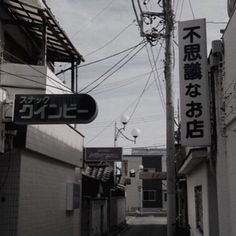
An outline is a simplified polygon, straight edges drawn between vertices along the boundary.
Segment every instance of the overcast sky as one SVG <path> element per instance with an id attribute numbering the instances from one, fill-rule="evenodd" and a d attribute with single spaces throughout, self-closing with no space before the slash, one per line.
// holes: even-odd
<path id="1" fill-rule="evenodd" d="M 164 49 L 162 44 L 163 40 L 161 38 L 156 46 L 151 47 L 148 45 L 141 49 L 143 44 L 137 47 L 128 55 L 129 51 L 113 57 L 107 60 L 97 63 L 79 68 L 79 90 L 83 89 L 88 84 L 97 79 L 120 60 L 124 57 L 128 59 L 136 52 L 140 49 L 139 53 L 123 66 L 120 65 L 125 61 L 123 61 L 107 74 L 111 73 L 120 66 L 121 68 L 96 88 L 92 85 L 82 92 L 88 92 L 91 88 L 92 90 L 89 94 L 93 96 L 97 102 L 99 111 L 97 117 L 92 123 L 80 126 L 80 130 L 85 136 L 85 146 L 114 146 L 114 122 L 117 121 L 118 127 L 121 127 L 120 120 L 120 116 L 125 113 L 129 115 L 133 114 L 131 119 L 126 128 L 125 135 L 131 138 L 131 131 L 135 126 L 141 130 L 141 134 L 135 145 L 121 137 L 118 138 L 117 146 L 121 146 L 128 148 L 135 146 L 138 147 L 147 147 L 154 146 L 165 147 L 166 139 L 166 133 L 165 114 L 161 100 L 162 94 L 165 96 L 165 86 L 163 72 Z M 107 57 L 134 46 L 142 41 L 139 29 L 135 21 L 135 15 L 132 7 L 131 0 L 60 0 L 60 2 L 52 0 L 47 0 L 47 3 L 51 9 L 59 23 L 68 35 L 78 50 L 84 57 L 86 61 L 82 65 Z M 220 22 L 228 22 L 227 9 L 227 0 L 179 0 L 174 2 L 173 6 L 175 13 L 176 29 L 178 20 L 190 20 L 194 18 L 206 18 L 207 24 L 208 49 L 209 51 L 211 41 L 220 38 L 220 29 L 224 29 L 226 25 Z M 179 42 L 176 34 L 174 46 L 175 66 L 173 79 L 174 103 L 177 107 L 178 93 L 178 47 L 175 45 Z M 157 11 L 162 9 L 157 7 L 157 0 L 150 0 L 147 9 L 153 11 Z M 158 72 L 149 76 L 152 69 L 150 63 L 157 59 L 156 68 Z M 66 74 L 59 78 L 67 78 Z M 98 82 L 104 79 L 104 75 Z M 143 91 L 146 85 L 145 93 Z"/>

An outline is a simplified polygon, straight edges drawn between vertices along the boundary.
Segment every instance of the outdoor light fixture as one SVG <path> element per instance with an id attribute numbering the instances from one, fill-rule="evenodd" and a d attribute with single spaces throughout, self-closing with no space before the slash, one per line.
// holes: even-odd
<path id="1" fill-rule="evenodd" d="M 140 130 L 137 128 L 132 129 L 131 134 L 133 138 L 133 139 L 130 138 L 125 135 L 122 131 L 125 131 L 125 128 L 130 119 L 129 115 L 123 114 L 120 119 L 120 120 L 123 125 L 123 127 L 119 128 L 117 126 L 116 121 L 115 124 L 114 141 L 114 145 L 116 148 L 116 143 L 119 136 L 122 135 L 125 139 L 130 141 L 136 143 L 136 140 L 140 134 Z"/>

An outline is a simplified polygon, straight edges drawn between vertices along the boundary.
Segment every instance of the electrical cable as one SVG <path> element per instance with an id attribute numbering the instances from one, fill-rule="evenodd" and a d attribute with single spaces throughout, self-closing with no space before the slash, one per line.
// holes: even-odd
<path id="1" fill-rule="evenodd" d="M 97 13 L 89 20 L 85 26 L 83 26 L 83 28 L 74 33 L 71 37 L 72 38 L 74 38 L 78 33 L 86 28 L 90 23 L 94 21 L 94 19 L 100 15 L 102 14 L 100 13 L 103 13 L 114 1 L 115 0 L 111 0 L 104 8 Z"/>
<path id="2" fill-rule="evenodd" d="M 88 84 L 79 91 L 80 92 L 82 92 L 83 91 L 96 82 L 108 73 L 114 68 L 127 57 L 128 57 L 131 52 L 132 54 L 132 50 L 133 51 L 141 44 L 139 44 L 137 45 L 123 57 L 110 68 L 101 75 L 96 79 Z"/>
<path id="3" fill-rule="evenodd" d="M 88 91 L 86 92 L 88 93 L 92 91 L 96 88 L 111 76 L 116 72 L 119 70 L 132 59 L 144 48 L 146 44 L 145 44 L 136 52 L 122 64 L 110 74 L 107 76 L 101 81 L 96 85 Z M 127 55 L 129 55 L 133 50 L 130 52 L 117 63 L 114 65 L 107 71 L 101 76 L 82 89 L 79 92 L 83 91 L 86 87 L 87 88 L 94 83 L 100 79 L 106 74 L 109 72 L 117 65 L 127 57 Z"/>
<path id="4" fill-rule="evenodd" d="M 195 16 L 192 5 L 191 0 L 188 0 L 190 8 L 192 13 L 193 19 L 195 19 Z"/>
<path id="5" fill-rule="evenodd" d="M 128 25 L 123 29 L 113 38 L 106 43 L 102 46 L 95 50 L 91 52 L 84 56 L 87 57 L 101 50 L 117 39 L 120 35 L 126 31 L 135 21 L 134 19 L 132 22 L 133 23 L 131 23 Z"/>
<path id="6" fill-rule="evenodd" d="M 101 91 L 98 91 L 92 94 L 98 95 L 99 94 L 103 94 L 107 92 L 113 91 L 120 88 L 124 87 L 138 81 L 134 80 L 133 81 L 129 81 L 124 84 L 122 84 L 122 85 L 111 88 L 108 88 Z"/>
<path id="7" fill-rule="evenodd" d="M 156 67 L 157 63 L 158 58 L 159 59 L 162 47 L 160 47 L 156 60 L 154 57 L 154 53 L 152 47 L 150 47 L 153 61 L 154 65 L 155 73 L 156 71 L 157 79 L 154 72 L 154 76 L 156 83 L 157 86 L 157 82 L 158 80 L 158 84 L 160 89 L 160 95 L 162 99 L 162 103 L 164 110 L 165 113 L 165 99 L 162 88 L 160 78 L 158 72 L 157 65 Z M 149 61 L 151 61 L 150 58 L 149 56 Z M 163 45 L 163 42 L 162 43 Z M 151 65 L 151 62 L 150 63 Z"/>
<path id="8" fill-rule="evenodd" d="M 222 22 L 218 21 L 220 22 L 214 21 L 208 21 L 205 23 L 210 24 L 228 24 L 228 22 Z"/>
<path id="9" fill-rule="evenodd" d="M 120 115 L 119 115 L 100 131 L 92 138 L 87 142 L 86 141 L 86 145 L 89 143 L 93 141 L 98 137 L 109 127 L 113 124 L 114 124 L 115 120 L 119 118 Z M 135 100 L 128 105 L 122 112 L 121 114 L 124 114 L 130 107 L 134 105 L 139 98 L 139 95 Z"/>
<path id="10" fill-rule="evenodd" d="M 7 54 L 13 57 L 17 60 L 20 61 L 20 62 L 25 64 L 34 70 L 45 76 L 55 82 L 61 86 L 66 88 L 67 90 L 68 88 L 68 91 L 63 89 L 60 89 L 61 90 L 65 92 L 65 91 L 70 92 L 72 91 L 65 85 L 59 82 L 53 78 L 49 76 L 32 66 L 26 63 L 22 60 L 19 58 L 15 56 L 9 52 L 6 51 Z M 143 41 L 138 44 L 128 49 L 121 51 L 123 52 L 134 49 L 138 46 L 144 43 L 144 41 Z M 58 87 L 50 85 L 46 85 L 51 87 L 53 88 L 57 88 L 59 89 Z M 30 81 L 34 82 L 36 81 L 32 80 Z M 38 84 L 42 84 L 42 85 L 44 84 L 40 83 Z M 22 77 L 21 77 L 22 79 L 24 78 Z M 25 76 L 24 79 L 26 79 Z M 5 72 L 6 74 L 6 71 Z"/>
<path id="11" fill-rule="evenodd" d="M 181 8 L 179 18 L 179 22 L 181 20 L 183 9 L 184 4 L 184 0 L 182 0 Z"/>
<path id="12" fill-rule="evenodd" d="M 98 63 L 100 62 L 116 56 L 128 51 L 142 44 L 143 42 L 144 44 L 144 40 L 142 43 L 141 41 L 138 45 L 137 43 L 136 45 L 129 48 L 125 49 L 121 51 L 106 57 L 102 58 L 98 60 L 94 61 L 78 66 L 78 68 L 85 67 L 83 66 L 88 66 L 93 64 Z M 58 75 L 59 75 L 66 72 L 67 71 L 73 68 L 74 67 L 69 67 L 67 68 L 62 70 L 55 74 Z"/>
<path id="13" fill-rule="evenodd" d="M 126 49 L 119 52 L 103 58 L 98 60 L 94 61 L 78 66 L 78 68 L 79 68 L 91 65 L 97 63 L 101 62 L 102 61 L 106 60 L 121 54 L 130 50 L 146 42 L 144 42 L 143 40 L 143 42 L 136 44 L 136 45 Z"/>
<path id="14" fill-rule="evenodd" d="M 146 47 L 147 51 L 146 49 L 147 53 L 149 62 L 153 72 L 154 80 L 154 81 L 156 85 L 157 89 L 160 99 L 161 103 L 164 113 L 165 113 L 165 102 L 161 87 L 159 75 L 158 76 L 158 82 L 159 82 L 157 85 L 157 78 L 155 76 L 154 70 L 155 66 L 152 65 L 150 56 L 147 48 Z M 157 73 L 158 75 L 158 72 Z"/>
<path id="15" fill-rule="evenodd" d="M 114 71 L 110 74 L 107 76 L 101 81 L 96 85 L 88 91 L 86 92 L 88 93 L 92 91 L 102 84 L 102 83 L 110 77 L 119 70 L 125 65 L 139 53 L 146 45 L 146 44 L 142 47 L 136 52 L 128 59 L 122 64 Z"/>
<path id="16" fill-rule="evenodd" d="M 11 73 L 2 69 L 0 69 L 0 72 L 3 72 L 9 75 L 11 75 L 24 80 L 31 81 L 31 82 L 45 86 L 52 87 L 50 88 L 55 88 L 64 92 L 68 92 L 66 93 L 70 92 L 72 93 L 71 91 L 65 90 L 56 86 L 50 85 L 45 85 L 45 83 L 43 83 L 36 81 L 32 79 L 27 78 L 23 76 L 18 75 L 13 73 Z"/>
<path id="17" fill-rule="evenodd" d="M 129 120 L 129 122 L 132 118 L 137 109 L 142 97 L 144 94 L 146 90 L 148 85 L 151 78 L 151 76 L 153 72 L 153 71 L 152 69 L 151 73 L 150 73 L 148 78 L 142 91 L 138 98 L 138 100 L 132 112 L 131 113 Z"/>
<path id="18" fill-rule="evenodd" d="M 159 116 L 160 115 L 152 115 L 148 116 L 138 117 L 131 119 L 133 120 L 128 123 L 133 124 L 141 124 L 139 123 L 143 124 L 145 123 L 156 122 L 158 120 Z M 104 121 L 102 122 L 98 122 L 94 123 L 94 126 L 86 127 L 86 129 L 94 129 L 106 127 L 108 121 Z"/>
<path id="19" fill-rule="evenodd" d="M 4 54 L 5 53 L 17 60 L 25 65 L 29 66 L 30 68 L 39 73 L 47 78 L 48 78 L 60 85 L 65 88 L 69 90 L 66 91 L 70 92 L 71 91 L 70 88 L 69 88 L 65 85 L 62 83 L 61 83 L 55 79 L 51 77 L 39 70 L 33 66 L 27 63 L 23 60 L 17 57 L 6 50 L 4 50 Z"/>

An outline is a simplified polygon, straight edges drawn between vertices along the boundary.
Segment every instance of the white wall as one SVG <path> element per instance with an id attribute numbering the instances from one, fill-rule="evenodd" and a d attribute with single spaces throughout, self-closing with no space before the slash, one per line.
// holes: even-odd
<path id="1" fill-rule="evenodd" d="M 136 172 L 135 177 L 131 178 L 131 185 L 126 185 L 126 210 L 128 211 L 132 211 L 140 207 L 140 198 L 142 193 L 138 192 L 138 186 L 141 185 L 142 187 L 142 181 L 143 180 L 139 179 L 139 173 L 137 172 L 139 168 L 139 167 L 142 163 L 142 157 L 140 156 L 138 157 L 133 156 L 126 158 L 124 156 L 123 160 L 128 160 L 128 176 L 127 176 L 129 179 L 129 171 L 130 169 L 134 169 Z M 142 200 L 141 203 L 142 205 Z"/>
<path id="2" fill-rule="evenodd" d="M 77 209 L 72 212 L 66 211 L 66 186 L 67 182 L 75 182 L 75 167 L 46 157 L 29 151 L 22 151 L 21 160 L 20 185 L 19 203 L 18 226 L 18 236 L 50 236 L 54 235 L 61 236 L 76 236 L 80 235 L 80 209 Z"/>
<path id="3" fill-rule="evenodd" d="M 202 236 L 202 235 L 198 230 L 196 226 L 196 219 L 195 214 L 196 216 L 195 205 L 195 196 L 194 187 L 197 186 L 201 185 L 202 187 L 203 213 L 203 226 L 204 236 L 210 236 L 209 233 L 209 223 L 208 216 L 209 218 L 208 205 L 208 199 L 207 178 L 207 169 L 205 164 L 201 164 L 201 166 L 199 166 L 192 171 L 192 172 L 187 175 L 187 180 L 188 208 L 188 212 L 189 224 L 191 228 L 191 236 Z"/>
<path id="4" fill-rule="evenodd" d="M 236 13 L 235 11 L 229 23 L 223 36 L 225 53 L 224 76 L 222 82 L 222 97 L 218 98 L 221 102 L 221 108 L 225 109 L 225 113 L 221 113 L 219 119 L 223 120 L 220 128 L 226 132 L 221 133 L 221 137 L 220 150 L 221 146 L 225 145 L 225 151 L 223 154 L 221 150 L 218 151 L 217 161 L 218 159 L 218 188 L 219 196 L 218 194 L 219 208 L 220 230 L 221 233 L 220 236 L 236 235 L 236 189 L 235 185 L 236 173 L 236 160 L 235 156 L 236 150 L 236 95 L 236 68 L 235 64 L 236 58 Z"/>

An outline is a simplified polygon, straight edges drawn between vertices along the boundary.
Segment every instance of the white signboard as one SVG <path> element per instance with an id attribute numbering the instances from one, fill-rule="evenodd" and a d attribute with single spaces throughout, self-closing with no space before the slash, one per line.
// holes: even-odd
<path id="1" fill-rule="evenodd" d="M 183 146 L 203 146 L 210 145 L 210 126 L 209 103 L 208 77 L 207 64 L 206 32 L 206 24 L 205 19 L 199 19 L 197 20 L 185 21 L 179 23 L 179 49 L 180 93 L 181 117 L 181 142 Z"/>

